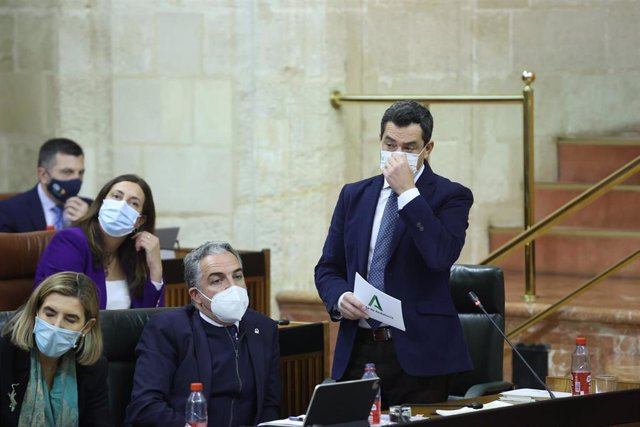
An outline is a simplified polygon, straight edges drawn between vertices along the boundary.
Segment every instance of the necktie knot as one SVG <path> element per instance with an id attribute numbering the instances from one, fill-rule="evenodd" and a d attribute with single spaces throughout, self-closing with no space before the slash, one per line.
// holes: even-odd
<path id="1" fill-rule="evenodd" d="M 55 229 L 63 229 L 65 224 L 64 223 L 64 209 L 62 206 L 56 205 L 50 210 L 53 212 L 54 216 L 54 224 Z"/>

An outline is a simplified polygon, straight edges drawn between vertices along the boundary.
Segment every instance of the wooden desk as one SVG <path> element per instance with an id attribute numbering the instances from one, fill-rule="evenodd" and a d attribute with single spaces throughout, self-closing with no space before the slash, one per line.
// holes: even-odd
<path id="1" fill-rule="evenodd" d="M 315 386 L 329 376 L 329 366 L 328 362 L 329 350 L 329 334 L 328 321 L 314 323 L 300 322 L 294 322 L 279 327 L 280 362 L 281 376 L 281 417 L 305 413 Z"/>
<path id="2" fill-rule="evenodd" d="M 418 406 L 412 407 L 412 414 L 422 413 L 430 418 L 426 420 L 413 422 L 409 425 L 441 426 L 454 427 L 481 426 L 536 426 L 571 426 L 582 427 L 618 425 L 622 424 L 633 425 L 640 425 L 640 389 L 631 389 L 607 393 L 562 398 L 519 404 L 507 407 L 485 410 L 445 417 L 437 415 L 430 415 L 438 409 L 456 409 L 452 407 L 439 407 L 437 403 L 430 407 Z M 476 402 L 487 403 L 499 397 L 494 395 L 477 398 L 446 402 L 447 404 Z"/>

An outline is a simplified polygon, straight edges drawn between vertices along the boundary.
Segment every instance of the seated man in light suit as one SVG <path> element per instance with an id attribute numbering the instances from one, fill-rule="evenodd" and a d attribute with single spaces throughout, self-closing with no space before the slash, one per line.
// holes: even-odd
<path id="1" fill-rule="evenodd" d="M 150 426 L 155 425 L 183 427 L 185 423 L 185 406 L 192 382 L 203 382 L 203 391 L 208 403 L 208 426 L 236 426 L 253 425 L 278 418 L 279 413 L 280 391 L 279 349 L 277 325 L 274 321 L 248 308 L 248 300 L 240 256 L 228 243 L 208 242 L 188 254 L 184 259 L 185 279 L 192 303 L 178 309 L 160 313 L 151 318 L 144 330 L 136 350 L 136 363 L 131 401 L 127 409 L 127 423 L 136 426 Z"/>
<path id="2" fill-rule="evenodd" d="M 87 212 L 92 200 L 78 196 L 85 170 L 83 150 L 77 143 L 69 139 L 61 138 L 47 140 L 40 148 L 37 168 L 38 184 L 30 190 L 0 202 L 0 232 L 8 232 L 12 233 L 64 228 L 80 218 Z"/>

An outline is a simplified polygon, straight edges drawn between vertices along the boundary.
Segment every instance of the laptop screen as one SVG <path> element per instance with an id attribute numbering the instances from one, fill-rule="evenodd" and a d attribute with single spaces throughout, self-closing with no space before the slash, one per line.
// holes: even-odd
<path id="1" fill-rule="evenodd" d="M 179 232 L 179 227 L 168 227 L 164 228 L 156 228 L 155 233 L 159 240 L 161 250 L 162 249 L 167 249 L 171 250 L 175 249 L 175 245 L 177 241 L 177 237 Z"/>
<path id="2" fill-rule="evenodd" d="M 371 408 L 379 387 L 379 378 L 374 378 L 365 379 L 322 384 L 316 386 L 312 395 L 303 424 L 304 427 L 318 425 L 329 426 L 333 425 L 354 426 L 368 426 L 368 418 Z"/>

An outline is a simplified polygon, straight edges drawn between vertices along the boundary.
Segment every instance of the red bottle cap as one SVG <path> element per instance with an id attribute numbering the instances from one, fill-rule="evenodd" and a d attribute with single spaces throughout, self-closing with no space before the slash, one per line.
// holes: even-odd
<path id="1" fill-rule="evenodd" d="M 203 384 L 201 383 L 191 383 L 190 389 L 192 390 L 190 391 L 202 391 L 203 389 Z"/>
<path id="2" fill-rule="evenodd" d="M 584 337 L 577 337 L 576 340 L 576 345 L 586 345 L 586 338 Z"/>

